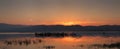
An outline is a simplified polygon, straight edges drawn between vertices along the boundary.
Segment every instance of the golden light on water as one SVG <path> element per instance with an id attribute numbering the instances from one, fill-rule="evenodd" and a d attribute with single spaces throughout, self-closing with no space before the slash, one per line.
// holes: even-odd
<path id="1" fill-rule="evenodd" d="M 69 41 L 73 42 L 77 39 L 76 38 L 70 37 L 66 37 L 62 39 L 65 41 Z"/>

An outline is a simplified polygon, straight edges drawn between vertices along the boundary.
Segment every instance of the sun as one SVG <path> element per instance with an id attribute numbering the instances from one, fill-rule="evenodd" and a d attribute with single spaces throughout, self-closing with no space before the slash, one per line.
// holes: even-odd
<path id="1" fill-rule="evenodd" d="M 75 23 L 73 22 L 64 22 L 63 25 L 67 25 L 67 26 L 71 25 L 75 25 Z"/>

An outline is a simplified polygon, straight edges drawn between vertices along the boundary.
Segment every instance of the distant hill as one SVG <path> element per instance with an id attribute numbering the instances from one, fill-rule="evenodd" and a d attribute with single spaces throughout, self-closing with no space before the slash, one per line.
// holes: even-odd
<path id="1" fill-rule="evenodd" d="M 59 25 L 33 25 L 29 26 L 25 25 L 16 25 L 8 24 L 0 23 L 0 32 L 31 32 L 44 31 L 120 31 L 120 25 L 109 25 L 95 26 L 87 26 L 73 25 L 69 26 Z"/>

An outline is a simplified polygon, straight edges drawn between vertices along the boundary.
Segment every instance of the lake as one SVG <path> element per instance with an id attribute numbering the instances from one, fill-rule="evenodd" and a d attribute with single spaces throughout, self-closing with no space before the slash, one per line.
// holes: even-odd
<path id="1" fill-rule="evenodd" d="M 77 36 L 72 36 L 56 37 L 36 37 L 34 33 L 28 33 L 30 32 L 26 33 L 12 32 L 1 33 L 3 32 L 0 33 L 0 49 L 120 49 L 120 31 L 75 31 L 77 32 L 73 31 L 58 31 L 56 32 L 51 32 L 54 33 L 60 32 L 71 33 L 75 33 L 76 35 Z"/>

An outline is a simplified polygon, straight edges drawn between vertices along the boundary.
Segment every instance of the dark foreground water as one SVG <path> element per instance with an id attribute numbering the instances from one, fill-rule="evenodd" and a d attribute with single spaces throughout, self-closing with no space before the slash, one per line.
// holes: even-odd
<path id="1" fill-rule="evenodd" d="M 0 33 L 0 49 L 120 49 L 120 31 L 82 31 L 78 32 L 73 32 L 77 34 L 77 35 L 73 37 L 73 36 L 56 37 L 35 37 L 34 33 Z M 71 32 L 67 32 L 65 33 L 69 33 Z"/>

